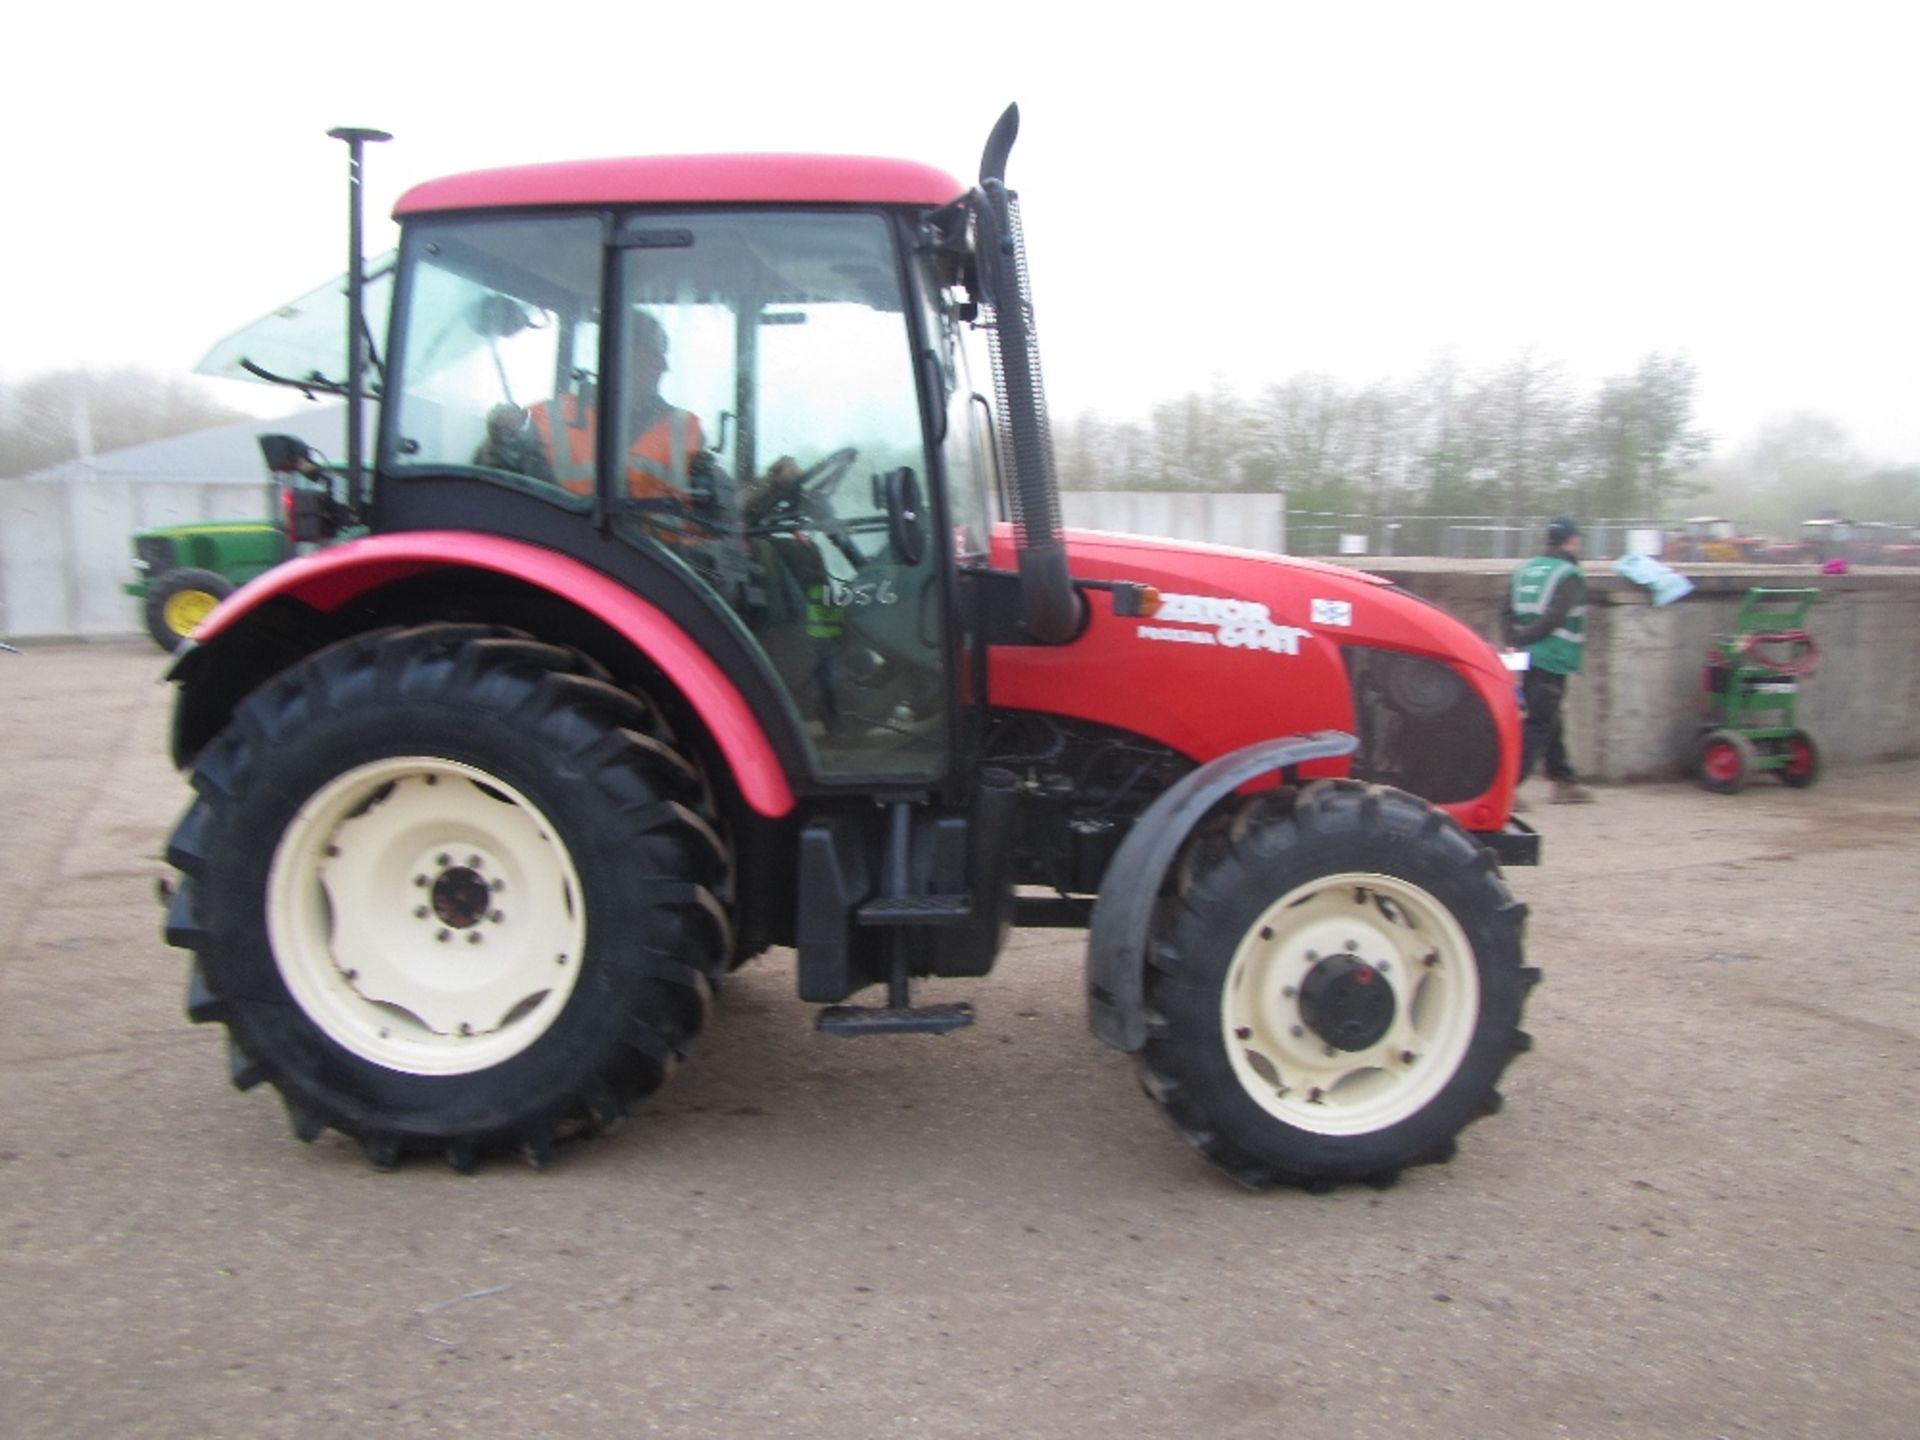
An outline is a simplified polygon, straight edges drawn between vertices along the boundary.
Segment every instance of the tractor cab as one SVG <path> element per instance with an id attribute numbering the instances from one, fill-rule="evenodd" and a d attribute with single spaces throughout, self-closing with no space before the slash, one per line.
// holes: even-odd
<path id="1" fill-rule="evenodd" d="M 376 349 L 364 392 L 384 402 L 372 467 L 359 481 L 281 436 L 262 440 L 301 548 L 365 532 L 464 531 L 525 538 L 616 570 L 748 677 L 754 700 L 807 777 L 822 784 L 938 783 L 952 768 L 954 666 L 964 640 L 953 600 L 959 571 L 985 561 L 998 484 L 990 405 L 970 376 L 961 320 L 978 312 L 963 186 L 926 167 L 849 157 L 646 158 L 486 173 L 421 186 L 401 201 L 402 248 L 369 264 L 365 304 L 390 310 L 389 350 Z M 198 368 L 205 374 L 270 381 L 313 393 L 351 393 L 338 316 L 345 278 L 292 301 L 219 343 Z"/>
<path id="2" fill-rule="evenodd" d="M 462 186 L 427 186 L 407 197 L 371 519 L 375 532 L 446 528 L 523 536 L 614 569 L 751 677 L 769 719 L 816 783 L 939 782 L 950 767 L 954 568 L 987 555 L 991 447 L 983 442 L 950 294 L 923 220 L 928 200 L 958 197 L 959 183 L 911 167 L 852 161 L 795 175 L 791 205 L 659 203 L 653 196 L 685 196 L 689 161 L 653 160 L 479 177 Z M 701 161 L 706 183 L 726 193 L 726 165 Z"/>

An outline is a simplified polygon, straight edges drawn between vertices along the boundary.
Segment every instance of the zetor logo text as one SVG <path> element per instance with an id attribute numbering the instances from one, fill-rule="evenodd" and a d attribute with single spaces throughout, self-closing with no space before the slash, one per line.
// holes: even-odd
<path id="1" fill-rule="evenodd" d="M 1295 626 L 1275 625 L 1265 604 L 1232 599 L 1162 593 L 1154 618 L 1157 623 L 1139 625 L 1137 633 L 1141 639 L 1267 651 L 1275 654 L 1298 655 L 1299 641 L 1311 632 Z M 1214 627 L 1210 630 L 1175 629 L 1168 622 Z"/>

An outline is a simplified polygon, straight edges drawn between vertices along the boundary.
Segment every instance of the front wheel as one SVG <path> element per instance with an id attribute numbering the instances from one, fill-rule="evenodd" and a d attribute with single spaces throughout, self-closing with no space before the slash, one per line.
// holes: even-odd
<path id="1" fill-rule="evenodd" d="M 1141 1058 L 1149 1090 L 1164 1102 L 1177 1127 L 1215 1164 L 1249 1187 L 1289 1182 L 1316 1188 L 1349 1180 L 1388 1181 L 1407 1167 L 1450 1159 L 1458 1131 L 1499 1104 L 1495 1084 L 1510 1059 L 1530 1044 L 1519 1023 L 1525 995 L 1539 973 L 1522 965 L 1523 906 L 1512 898 L 1491 859 L 1451 819 L 1404 792 L 1334 780 L 1253 798 L 1190 841 L 1157 910 L 1147 976 L 1150 1034 Z"/>
<path id="2" fill-rule="evenodd" d="M 172 837 L 168 856 L 184 873 L 169 919 L 168 939 L 195 951 L 187 999 L 190 1018 L 227 1024 L 234 1083 L 276 1085 L 303 1140 L 330 1126 L 357 1138 L 383 1167 L 409 1151 L 438 1151 L 463 1170 L 491 1151 L 514 1150 L 542 1160 L 563 1133 L 612 1122 L 660 1081 L 702 1028 L 709 984 L 722 973 L 732 940 L 717 894 L 726 892 L 728 857 L 707 812 L 703 781 L 642 702 L 608 683 L 578 654 L 473 627 L 436 626 L 358 638 L 324 651 L 260 688 L 194 764 L 196 799 Z"/>
<path id="3" fill-rule="evenodd" d="M 1753 772 L 1757 761 L 1757 752 L 1752 741 L 1739 732 L 1729 729 L 1715 729 L 1702 736 L 1698 746 L 1696 768 L 1701 784 L 1714 793 L 1733 794 L 1742 789 Z"/>
<path id="4" fill-rule="evenodd" d="M 164 572 L 150 580 L 144 604 L 144 618 L 151 638 L 164 650 L 171 653 L 181 649 L 222 600 L 234 592 L 235 585 L 223 575 L 209 570 L 182 567 Z"/>

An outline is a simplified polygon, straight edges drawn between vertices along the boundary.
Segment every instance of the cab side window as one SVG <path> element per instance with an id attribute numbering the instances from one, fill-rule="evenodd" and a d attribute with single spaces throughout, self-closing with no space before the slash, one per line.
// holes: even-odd
<path id="1" fill-rule="evenodd" d="M 404 390 L 393 397 L 397 454 L 387 457 L 391 469 L 478 470 L 520 487 L 584 497 L 594 487 L 594 416 L 599 327 L 600 226 L 589 217 L 463 222 L 421 228 L 405 256 L 406 324 L 399 343 Z"/>

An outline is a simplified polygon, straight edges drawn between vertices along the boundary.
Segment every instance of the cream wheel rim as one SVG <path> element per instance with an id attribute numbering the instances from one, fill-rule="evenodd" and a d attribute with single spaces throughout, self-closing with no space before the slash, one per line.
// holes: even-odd
<path id="1" fill-rule="evenodd" d="M 526 1049 L 554 1024 L 575 987 L 586 942 L 583 894 L 571 857 L 549 821 L 526 797 L 477 768 L 437 757 L 401 757 L 364 764 L 329 781 L 300 808 L 275 850 L 267 885 L 268 933 L 277 967 L 295 1001 L 327 1036 L 356 1055 L 392 1070 L 425 1075 L 467 1074 L 493 1067 Z"/>
<path id="2" fill-rule="evenodd" d="M 1268 907 L 1246 933 L 1235 951 L 1222 992 L 1223 1039 L 1236 1076 L 1250 1097 L 1275 1117 L 1299 1129 L 1333 1137 L 1382 1131 L 1422 1110 L 1449 1083 L 1467 1053 L 1477 1026 L 1481 987 L 1472 949 L 1454 915 L 1422 888 L 1390 876 L 1356 872 L 1327 876 L 1297 887 Z"/>

